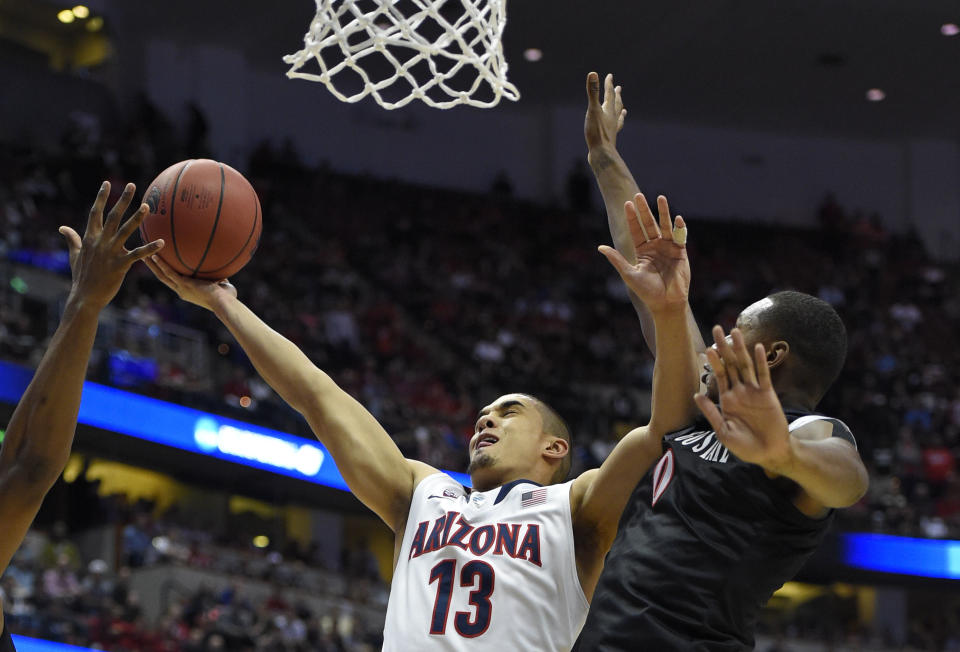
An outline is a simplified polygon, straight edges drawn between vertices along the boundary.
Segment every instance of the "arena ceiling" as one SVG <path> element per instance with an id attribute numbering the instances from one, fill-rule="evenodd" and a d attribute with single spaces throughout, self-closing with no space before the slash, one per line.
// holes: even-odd
<path id="1" fill-rule="evenodd" d="M 960 36 L 942 36 L 941 25 L 960 22 L 959 0 L 509 0 L 505 48 L 512 81 L 521 89 L 523 107 L 582 103 L 583 76 L 591 69 L 615 72 L 631 113 L 653 120 L 819 133 L 899 137 L 903 136 L 960 137 Z M 287 69 L 280 56 L 298 50 L 315 6 L 311 0 L 285 0 L 273 4 L 257 0 L 174 0 L 131 3 L 127 0 L 95 0 L 106 15 L 123 13 L 123 24 L 143 26 L 145 34 L 180 40 L 205 40 L 243 49 L 253 65 L 283 74 Z M 865 95 L 870 88 L 883 89 L 886 99 L 869 103 Z M 527 48 L 540 48 L 543 58 L 534 64 L 523 57 Z M 4 4 L 29 3 L 33 0 L 0 0 Z"/>

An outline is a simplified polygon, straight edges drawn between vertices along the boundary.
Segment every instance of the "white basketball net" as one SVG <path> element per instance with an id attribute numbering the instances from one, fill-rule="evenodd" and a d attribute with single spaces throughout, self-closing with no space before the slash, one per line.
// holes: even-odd
<path id="1" fill-rule="evenodd" d="M 506 78 L 508 67 L 502 52 L 502 36 L 506 22 L 506 0 L 316 0 L 317 12 L 304 39 L 304 48 L 297 53 L 285 56 L 283 61 L 291 65 L 287 77 L 321 82 L 341 101 L 354 103 L 371 94 L 379 105 L 387 109 L 400 108 L 416 98 L 433 107 L 445 109 L 461 104 L 484 108 L 495 106 L 502 97 L 515 101 L 519 99 L 519 91 Z M 300 71 L 312 58 L 319 66 L 319 74 Z"/>

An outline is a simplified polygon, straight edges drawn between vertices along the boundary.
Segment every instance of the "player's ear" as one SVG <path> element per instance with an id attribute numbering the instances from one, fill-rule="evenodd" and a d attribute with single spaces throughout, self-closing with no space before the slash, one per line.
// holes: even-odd
<path id="1" fill-rule="evenodd" d="M 785 341 L 779 340 L 774 342 L 766 347 L 767 354 L 766 359 L 770 369 L 775 369 L 784 363 L 790 353 L 790 345 Z"/>
<path id="2" fill-rule="evenodd" d="M 570 446 L 568 442 L 562 438 L 556 437 L 551 439 L 543 453 L 545 457 L 550 458 L 561 459 L 567 455 Z"/>

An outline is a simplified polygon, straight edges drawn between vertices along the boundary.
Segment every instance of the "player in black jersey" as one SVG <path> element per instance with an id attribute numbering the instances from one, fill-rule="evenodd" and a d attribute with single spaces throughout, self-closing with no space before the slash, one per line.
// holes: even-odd
<path id="1" fill-rule="evenodd" d="M 846 335 L 841 320 L 827 303 L 797 292 L 781 292 L 768 297 L 743 310 L 729 338 L 718 326 L 713 329 L 715 346 L 707 352 L 707 394 L 695 399 L 706 420 L 698 419 L 691 399 L 690 426 L 665 436 L 663 457 L 638 485 L 624 513 L 576 649 L 587 650 L 751 650 L 757 613 L 777 588 L 792 577 L 820 542 L 836 509 L 852 505 L 866 491 L 867 475 L 849 430 L 840 421 L 814 414 L 815 407 L 842 367 L 846 349 Z M 624 200 L 644 201 L 614 144 L 625 117 L 619 92 L 608 75 L 604 104 L 599 100 L 599 77 L 588 75 L 588 109 L 585 127 L 590 161 L 602 190 L 617 253 L 607 254 L 629 287 L 636 257 L 635 242 L 623 220 Z M 677 351 L 677 367 L 657 359 L 665 373 L 684 373 L 687 351 Z M 706 349 L 692 319 L 686 340 L 690 349 Z M 646 320 L 645 308 L 635 300 L 642 323 Z M 643 233 L 642 240 L 656 240 L 657 234 Z M 649 344 L 655 334 L 644 328 Z"/>
<path id="2" fill-rule="evenodd" d="M 116 294 L 128 270 L 133 263 L 159 251 L 164 243 L 159 240 L 129 251 L 123 245 L 137 229 L 149 208 L 145 204 L 122 225 L 121 220 L 133 197 L 135 186 L 128 184 L 104 222 L 103 213 L 110 191 L 110 183 L 104 182 L 91 209 L 83 240 L 70 226 L 59 227 L 68 244 L 72 283 L 61 320 L 35 373 L 10 420 L 0 452 L 0 575 L 4 572 L 37 513 L 45 495 L 61 473 L 68 459 L 75 430 L 82 389 L 101 311 Z M 0 652 L 14 650 L 12 639 L 4 621 L 0 645 Z"/>

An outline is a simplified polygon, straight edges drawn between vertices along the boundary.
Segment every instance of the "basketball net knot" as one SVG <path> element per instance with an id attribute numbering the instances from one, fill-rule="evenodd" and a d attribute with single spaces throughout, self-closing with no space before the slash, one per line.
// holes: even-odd
<path id="1" fill-rule="evenodd" d="M 516 102 L 519 98 L 519 90 L 507 80 L 508 67 L 502 52 L 502 36 L 506 22 L 506 0 L 316 0 L 317 12 L 305 36 L 303 49 L 282 59 L 291 66 L 286 76 L 323 83 L 340 101 L 354 103 L 370 95 L 385 109 L 397 109 L 418 98 L 431 107 L 446 109 L 461 104 L 484 108 L 495 107 L 503 97 Z M 318 65 L 319 74 L 300 70 L 312 60 Z M 363 87 L 356 89 L 358 77 Z"/>

